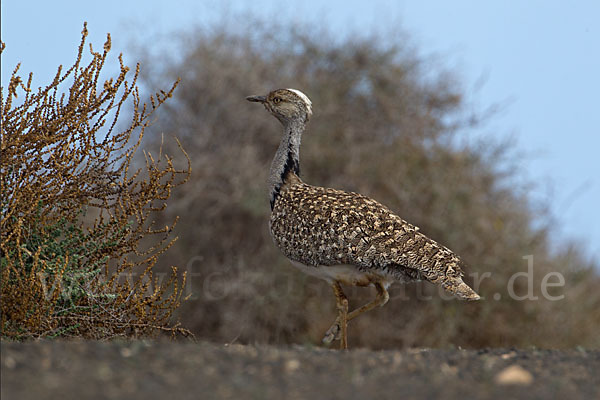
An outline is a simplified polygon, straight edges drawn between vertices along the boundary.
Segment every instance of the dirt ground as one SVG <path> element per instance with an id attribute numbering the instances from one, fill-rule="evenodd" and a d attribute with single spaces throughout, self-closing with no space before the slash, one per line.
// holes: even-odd
<path id="1" fill-rule="evenodd" d="M 356 349 L 345 352 L 320 348 L 235 345 L 228 346 L 210 343 L 136 342 L 42 342 L 22 343 L 3 342 L 1 346 L 1 396 L 3 400 L 24 399 L 111 399 L 115 398 L 142 399 L 154 398 L 167 399 L 418 399 L 426 398 L 449 399 L 479 398 L 484 399 L 600 399 L 600 351 L 572 350 L 516 350 L 512 349 L 450 350 L 417 349 L 397 351 L 376 351 Z"/>

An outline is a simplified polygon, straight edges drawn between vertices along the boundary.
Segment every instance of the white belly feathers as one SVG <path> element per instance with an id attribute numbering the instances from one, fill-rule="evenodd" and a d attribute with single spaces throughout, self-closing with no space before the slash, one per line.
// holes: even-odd
<path id="1" fill-rule="evenodd" d="M 331 284 L 336 281 L 349 286 L 368 286 L 373 284 L 378 281 L 387 289 L 395 279 L 391 275 L 374 271 L 361 271 L 356 266 L 344 264 L 329 266 L 308 266 L 299 262 L 290 260 L 292 264 L 303 272 L 307 274 L 324 280 Z"/>

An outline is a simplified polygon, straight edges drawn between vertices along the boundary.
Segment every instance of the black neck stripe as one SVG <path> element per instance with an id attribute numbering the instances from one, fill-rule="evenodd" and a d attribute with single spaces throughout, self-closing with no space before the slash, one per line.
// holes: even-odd
<path id="1" fill-rule="evenodd" d="M 271 210 L 273 210 L 276 199 L 279 197 L 281 185 L 286 181 L 287 176 L 289 172 L 294 172 L 298 177 L 300 174 L 300 168 L 298 159 L 295 158 L 293 153 L 291 149 L 288 149 L 287 159 L 280 177 L 281 181 L 280 185 L 276 186 L 271 196 L 270 205 L 271 203 Z"/>

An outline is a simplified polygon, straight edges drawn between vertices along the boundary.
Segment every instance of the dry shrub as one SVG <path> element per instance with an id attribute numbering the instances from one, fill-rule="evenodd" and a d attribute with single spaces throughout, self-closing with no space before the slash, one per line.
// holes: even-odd
<path id="1" fill-rule="evenodd" d="M 489 274 L 477 285 L 485 301 L 469 303 L 443 299 L 432 285 L 426 283 L 392 287 L 390 303 L 351 322 L 349 337 L 351 346 L 391 347 L 424 346 L 599 346 L 600 298 L 598 266 L 587 260 L 574 243 L 556 249 L 551 234 L 557 228 L 542 206 L 529 200 L 529 185 L 522 185 L 518 156 L 508 142 L 490 139 L 464 140 L 466 133 L 481 126 L 481 115 L 473 115 L 454 76 L 413 54 L 403 36 L 369 37 L 353 35 L 347 41 L 317 29 L 247 19 L 247 25 L 236 25 L 235 30 L 214 26 L 183 36 L 177 56 L 164 58 L 164 63 L 154 63 L 141 80 L 152 86 L 182 76 L 182 84 L 173 100 L 160 110 L 160 121 L 151 132 L 174 131 L 191 155 L 195 173 L 180 197 L 171 200 L 166 215 L 186 215 L 179 227 L 184 234 L 172 261 L 187 267 L 192 300 L 182 307 L 181 316 L 197 335 L 219 341 L 286 343 L 318 343 L 335 316 L 334 299 L 327 284 L 296 271 L 272 244 L 267 223 L 270 212 L 265 183 L 269 166 L 280 139 L 280 124 L 261 108 L 244 100 L 246 95 L 263 94 L 275 88 L 297 87 L 313 100 L 314 115 L 304 136 L 301 152 L 302 177 L 308 183 L 361 192 L 381 201 L 406 219 L 420 226 L 423 232 L 453 249 L 467 261 L 467 273 Z M 516 300 L 508 294 L 508 279 L 518 272 L 527 272 L 527 255 L 534 255 L 533 289 L 537 300 Z M 564 287 L 548 289 L 551 295 L 565 298 L 554 302 L 541 295 L 541 282 L 548 272 L 559 272 L 566 278 Z M 349 289 L 351 306 L 359 305 L 375 294 L 366 289 Z M 513 282 L 516 295 L 527 293 L 528 281 L 522 276 Z M 175 44 L 170 35 L 169 50 Z"/>
<path id="2" fill-rule="evenodd" d="M 157 159 L 146 153 L 146 168 L 134 170 L 130 167 L 151 116 L 172 94 L 176 85 L 151 97 L 149 106 L 141 103 L 137 85 L 139 64 L 131 78 L 119 55 L 120 71 L 114 79 L 102 80 L 100 76 L 112 43 L 109 35 L 102 52 L 95 52 L 90 45 L 91 62 L 83 64 L 87 28 L 85 24 L 76 62 L 65 73 L 60 66 L 52 83 L 35 91 L 32 87 L 32 73 L 26 82 L 18 75 L 19 65 L 15 69 L 5 92 L 2 86 L 1 187 L 1 320 L 3 337 L 17 339 L 44 337 L 79 337 L 99 339 L 146 336 L 165 331 L 174 335 L 188 332 L 170 321 L 173 311 L 180 305 L 183 285 L 173 266 L 168 278 L 152 272 L 157 260 L 175 241 L 170 235 L 176 221 L 158 227 L 152 220 L 164 209 L 173 189 L 188 178 L 190 169 L 176 169 L 169 157 L 159 152 Z M 118 130 L 117 123 L 124 107 L 133 104 L 132 119 L 122 131 Z M 141 240 L 151 238 L 151 245 L 142 245 Z M 68 78 L 72 81 L 67 90 L 63 89 Z"/>

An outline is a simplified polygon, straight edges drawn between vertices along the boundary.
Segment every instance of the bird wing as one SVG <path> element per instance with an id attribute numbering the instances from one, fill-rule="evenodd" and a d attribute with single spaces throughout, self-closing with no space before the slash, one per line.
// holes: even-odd
<path id="1" fill-rule="evenodd" d="M 299 182 L 283 188 L 274 206 L 270 221 L 271 233 L 277 245 L 288 258 L 309 265 L 321 265 L 326 266 L 344 264 L 354 265 L 361 269 L 385 271 L 401 280 L 422 278 L 441 285 L 447 290 L 465 298 L 480 297 L 462 281 L 461 259 L 450 250 L 419 232 L 419 228 L 405 221 L 379 202 L 357 193 L 313 186 Z"/>

